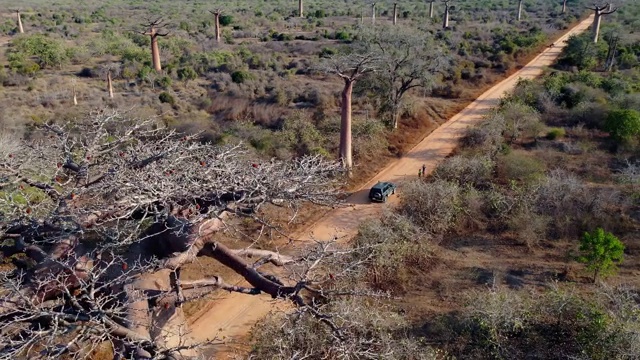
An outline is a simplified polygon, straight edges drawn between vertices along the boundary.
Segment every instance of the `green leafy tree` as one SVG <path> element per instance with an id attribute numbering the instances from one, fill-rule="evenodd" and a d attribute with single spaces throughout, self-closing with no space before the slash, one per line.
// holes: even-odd
<path id="1" fill-rule="evenodd" d="M 191 67 L 182 67 L 184 68 L 179 68 L 177 71 L 177 75 L 180 80 L 187 82 L 191 80 L 195 80 L 198 76 L 197 72 Z"/>
<path id="2" fill-rule="evenodd" d="M 608 131 L 612 138 L 618 141 L 628 141 L 637 136 L 640 135 L 640 112 L 632 109 L 618 109 L 610 112 L 605 122 L 605 130 Z"/>
<path id="3" fill-rule="evenodd" d="M 625 247 L 623 243 L 616 237 L 612 233 L 606 232 L 601 228 L 597 228 L 593 233 L 585 232 L 581 240 L 580 249 L 581 254 L 577 260 L 586 265 L 587 269 L 594 272 L 593 280 L 594 284 L 599 275 L 604 276 L 610 275 L 616 272 L 618 264 L 622 262 Z"/>

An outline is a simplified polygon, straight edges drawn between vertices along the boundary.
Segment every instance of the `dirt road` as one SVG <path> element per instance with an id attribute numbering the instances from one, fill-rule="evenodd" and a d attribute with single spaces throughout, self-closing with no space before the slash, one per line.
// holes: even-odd
<path id="1" fill-rule="evenodd" d="M 557 41 L 553 47 L 547 49 L 519 71 L 484 93 L 463 110 L 430 134 L 403 157 L 392 163 L 346 200 L 351 206 L 336 209 L 309 227 L 307 231 L 297 236 L 300 240 L 309 239 L 329 240 L 335 236 L 348 238 L 356 234 L 359 224 L 365 219 L 379 216 L 382 206 L 378 204 L 370 204 L 367 198 L 369 188 L 378 181 L 384 180 L 398 183 L 418 176 L 418 170 L 424 163 L 430 172 L 437 164 L 453 151 L 466 128 L 480 121 L 486 112 L 496 106 L 504 93 L 512 90 L 519 78 L 531 79 L 540 75 L 545 67 L 550 66 L 559 55 L 568 37 L 586 30 L 594 19 L 590 17 L 580 23 Z M 253 324 L 273 309 L 274 302 L 267 296 L 250 296 L 232 293 L 219 300 L 208 303 L 192 321 L 192 336 L 197 340 L 202 341 L 215 338 L 226 338 L 228 348 L 220 348 L 218 354 L 227 353 L 237 345 L 242 336 L 247 334 Z"/>

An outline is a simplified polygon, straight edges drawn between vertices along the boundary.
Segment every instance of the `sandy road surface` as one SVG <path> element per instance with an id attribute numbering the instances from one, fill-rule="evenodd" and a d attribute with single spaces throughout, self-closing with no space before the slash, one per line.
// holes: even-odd
<path id="1" fill-rule="evenodd" d="M 342 207 L 331 212 L 295 237 L 302 240 L 312 238 L 322 240 L 328 240 L 336 236 L 348 238 L 356 234 L 359 225 L 363 220 L 380 215 L 381 208 L 380 204 L 370 204 L 367 198 L 369 188 L 378 181 L 382 180 L 400 183 L 405 180 L 417 177 L 418 170 L 424 163 L 427 167 L 427 171 L 432 171 L 436 165 L 454 150 L 465 129 L 481 120 L 483 115 L 498 104 L 503 94 L 513 89 L 519 78 L 531 79 L 540 75 L 545 67 L 550 66 L 559 55 L 566 39 L 571 35 L 579 33 L 587 29 L 594 19 L 589 17 L 573 28 L 556 42 L 554 47 L 548 48 L 519 71 L 484 93 L 463 110 L 434 131 L 404 156 L 391 164 L 373 178 L 358 191 L 346 199 L 350 206 Z M 217 348 L 216 354 L 221 358 L 223 353 L 227 353 L 240 344 L 241 337 L 247 334 L 253 324 L 273 309 L 274 301 L 268 296 L 249 296 L 235 293 L 231 293 L 218 300 L 209 302 L 192 321 L 192 336 L 197 340 L 202 341 L 209 339 L 226 337 L 227 345 Z"/>

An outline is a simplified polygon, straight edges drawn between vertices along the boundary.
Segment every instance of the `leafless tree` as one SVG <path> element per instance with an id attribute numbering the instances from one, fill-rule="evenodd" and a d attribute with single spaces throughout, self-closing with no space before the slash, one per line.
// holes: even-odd
<path id="1" fill-rule="evenodd" d="M 431 0 L 430 2 L 429 0 L 429 17 L 432 18 L 433 18 L 434 14 L 434 6 L 435 0 Z"/>
<path id="2" fill-rule="evenodd" d="M 404 95 L 413 88 L 430 86 L 439 72 L 445 69 L 447 63 L 447 59 L 442 48 L 438 47 L 436 43 L 432 37 L 405 30 L 399 30 L 395 28 L 385 27 L 374 32 L 369 39 L 363 40 L 371 42 L 373 52 L 380 70 L 375 73 L 377 92 L 385 98 L 384 103 L 391 115 L 391 124 L 394 129 L 398 127 L 399 117 L 403 102 Z"/>
<path id="3" fill-rule="evenodd" d="M 449 0 L 444 0 L 445 7 L 445 11 L 443 17 L 443 29 L 445 29 L 449 28 L 449 19 L 450 11 L 456 10 L 455 9 L 455 7 L 450 5 L 449 4 Z"/>
<path id="4" fill-rule="evenodd" d="M 162 71 L 159 49 L 158 42 L 158 37 L 163 37 L 168 35 L 168 33 L 162 33 L 158 31 L 163 28 L 164 28 L 169 24 L 163 23 L 163 19 L 159 18 L 155 20 L 150 20 L 143 26 L 149 30 L 140 33 L 144 35 L 150 36 L 151 41 L 151 45 L 152 59 L 154 69 L 158 72 Z"/>
<path id="5" fill-rule="evenodd" d="M 562 10 L 561 12 L 562 14 L 566 14 L 567 6 L 567 0 L 563 0 L 562 6 Z"/>
<path id="6" fill-rule="evenodd" d="M 586 7 L 595 12 L 595 15 L 592 27 L 593 38 L 593 42 L 596 43 L 598 42 L 600 29 L 601 21 L 603 15 L 608 15 L 614 13 L 618 8 L 611 8 L 610 4 L 608 3 L 603 6 L 599 6 L 596 4 L 593 5 L 593 7 Z"/>
<path id="7" fill-rule="evenodd" d="M 376 4 L 374 1 L 371 5 L 372 11 L 371 19 L 372 21 L 372 25 L 375 25 L 376 17 Z"/>
<path id="8" fill-rule="evenodd" d="M 76 106 L 78 105 L 77 96 L 77 79 L 75 78 L 73 78 L 71 82 L 72 92 L 72 99 L 74 106 Z"/>
<path id="9" fill-rule="evenodd" d="M 303 12 L 303 0 L 298 0 L 298 9 L 299 17 L 302 18 L 304 17 Z"/>
<path id="10" fill-rule="evenodd" d="M 320 70 L 339 76 L 344 81 L 344 85 L 341 96 L 341 129 L 340 136 L 339 157 L 344 167 L 350 173 L 353 165 L 352 156 L 352 136 L 351 132 L 352 116 L 352 93 L 354 84 L 364 76 L 376 70 L 377 62 L 376 56 L 366 48 L 356 49 L 353 53 L 345 55 L 337 55 L 325 60 L 320 66 Z"/>
<path id="11" fill-rule="evenodd" d="M 133 121 L 113 112 L 99 111 L 87 121 L 64 125 L 45 125 L 34 130 L 29 139 L 12 147 L 0 147 L 0 238 L 5 258 L 14 255 L 14 269 L 0 271 L 0 358 L 56 359 L 63 355 L 73 358 L 91 358 L 97 347 L 108 346 L 117 358 L 152 359 L 182 359 L 196 356 L 199 348 L 189 337 L 182 305 L 219 289 L 253 295 L 264 293 L 290 301 L 313 312 L 330 327 L 332 322 L 321 314 L 309 299 L 300 295 L 301 291 L 314 292 L 308 273 L 332 252 L 330 243 L 320 243 L 301 261 L 270 251 L 250 248 L 231 249 L 213 236 L 231 224 L 234 217 L 260 219 L 260 210 L 268 204 L 296 209 L 301 202 L 334 203 L 336 183 L 340 180 L 340 164 L 317 157 L 303 157 L 290 162 L 267 161 L 258 163 L 239 145 L 220 148 L 201 141 L 197 135 L 183 135 L 150 121 Z M 201 256 L 209 256 L 242 276 L 250 285 L 245 287 L 228 284 L 219 276 L 192 281 L 182 280 L 181 267 Z M 293 266 L 298 280 L 289 285 L 262 270 L 265 264 Z M 253 264 L 244 259 L 252 257 L 259 259 Z"/>
<path id="12" fill-rule="evenodd" d="M 103 78 L 106 79 L 107 87 L 107 91 L 109 95 L 109 98 L 114 98 L 113 81 L 114 78 L 120 75 L 121 68 L 120 64 L 116 63 L 107 63 L 100 68 L 100 73 Z"/>
<path id="13" fill-rule="evenodd" d="M 217 9 L 209 12 L 214 15 L 214 21 L 215 41 L 220 44 L 221 38 L 220 21 L 220 17 L 222 13 L 222 9 Z"/>
<path id="14" fill-rule="evenodd" d="M 611 33 L 604 36 L 608 44 L 608 49 L 605 64 L 605 71 L 609 72 L 612 70 L 615 63 L 616 52 L 617 52 L 620 39 L 620 36 L 615 33 Z"/>
<path id="15" fill-rule="evenodd" d="M 20 34 L 24 33 L 23 25 L 21 19 L 20 9 L 18 9 L 14 11 L 16 11 L 17 25 L 17 29 Z"/>
<path id="16" fill-rule="evenodd" d="M 522 12 L 523 6 L 523 1 L 525 0 L 519 0 L 518 5 L 517 17 L 517 21 L 521 21 Z"/>

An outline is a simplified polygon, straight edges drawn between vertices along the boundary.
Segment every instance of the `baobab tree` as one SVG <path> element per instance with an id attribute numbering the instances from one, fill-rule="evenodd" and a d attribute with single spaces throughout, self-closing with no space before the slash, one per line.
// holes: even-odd
<path id="1" fill-rule="evenodd" d="M 517 21 L 521 21 L 522 12 L 523 6 L 523 1 L 525 0 L 519 0 L 518 3 L 517 17 Z"/>
<path id="2" fill-rule="evenodd" d="M 23 25 L 21 19 L 20 9 L 17 9 L 16 11 L 17 25 L 17 29 L 20 34 L 24 33 Z"/>
<path id="3" fill-rule="evenodd" d="M 114 78 L 120 75 L 121 68 L 120 64 L 116 63 L 108 63 L 100 67 L 100 74 L 106 81 L 106 85 L 109 98 L 114 98 L 113 81 Z"/>
<path id="4" fill-rule="evenodd" d="M 73 105 L 76 106 L 78 105 L 77 96 L 77 80 L 78 79 L 74 78 L 71 80 L 72 96 Z"/>
<path id="5" fill-rule="evenodd" d="M 29 139 L 1 153 L 0 168 L 0 240 L 5 258 L 13 257 L 13 269 L 0 271 L 0 354 L 7 358 L 92 358 L 97 347 L 108 347 L 114 359 L 184 359 L 198 356 L 199 345 L 190 340 L 182 305 L 220 289 L 251 295 L 265 293 L 311 311 L 330 326 L 330 318 L 321 314 L 310 297 L 299 295 L 320 291 L 310 284 L 312 269 L 332 252 L 327 242 L 309 252 L 315 255 L 298 260 L 272 251 L 249 248 L 231 249 L 214 235 L 234 226 L 234 218 L 259 219 L 261 209 L 268 206 L 296 207 L 303 202 L 334 204 L 341 165 L 316 156 L 300 158 L 289 162 L 268 161 L 259 163 L 239 145 L 220 147 L 201 141 L 198 135 L 185 135 L 163 127 L 153 121 L 133 121 L 113 112 L 99 111 L 86 120 L 64 125 L 45 125 L 35 128 Z M 247 286 L 230 285 L 219 276 L 190 281 L 181 278 L 181 268 L 201 256 L 210 257 L 247 280 Z M 281 266 L 292 266 L 299 279 L 288 284 L 267 272 L 266 265 Z"/>
<path id="6" fill-rule="evenodd" d="M 596 4 L 593 5 L 593 7 L 586 7 L 589 9 L 594 11 L 595 15 L 592 27 L 593 38 L 593 42 L 596 43 L 598 42 L 602 16 L 611 14 L 615 12 L 617 8 L 612 9 L 610 4 L 608 3 L 603 6 L 599 6 Z"/>
<path id="7" fill-rule="evenodd" d="M 337 55 L 327 59 L 321 64 L 321 70 L 325 72 L 337 75 L 344 81 L 344 86 L 341 95 L 341 126 L 340 135 L 339 158 L 345 168 L 350 174 L 353 166 L 352 155 L 352 95 L 354 84 L 360 79 L 366 75 L 376 70 L 377 62 L 377 57 L 365 46 L 348 55 Z"/>
<path id="8" fill-rule="evenodd" d="M 394 3 L 393 6 L 393 25 L 396 25 L 397 23 L 397 3 Z"/>
<path id="9" fill-rule="evenodd" d="M 431 0 L 429 3 L 429 17 L 432 18 L 433 18 L 434 14 L 434 6 L 435 0 Z"/>
<path id="10" fill-rule="evenodd" d="M 372 77 L 372 84 L 373 92 L 382 98 L 382 108 L 391 115 L 390 125 L 394 130 L 398 127 L 400 113 L 406 93 L 412 89 L 421 87 L 426 88 L 432 85 L 439 73 L 447 69 L 449 60 L 442 47 L 438 46 L 432 36 L 395 28 L 383 28 L 374 32 L 366 41 L 371 42 L 371 51 L 377 61 L 377 70 Z"/>
<path id="11" fill-rule="evenodd" d="M 443 17 L 443 29 L 445 29 L 449 28 L 449 19 L 450 11 L 456 10 L 455 9 L 455 7 L 450 5 L 449 4 L 449 0 L 444 0 L 445 8 L 444 14 Z"/>
<path id="12" fill-rule="evenodd" d="M 298 14 L 300 18 L 302 18 L 304 17 L 303 12 L 303 0 L 298 0 Z"/>
<path id="13" fill-rule="evenodd" d="M 163 33 L 159 32 L 160 29 L 165 28 L 168 24 L 164 24 L 161 18 L 151 21 L 144 25 L 144 27 L 149 29 L 147 31 L 140 33 L 144 35 L 150 36 L 151 41 L 151 45 L 152 61 L 154 69 L 158 72 L 162 71 L 159 49 L 158 42 L 158 37 L 163 37 L 168 35 L 168 33 Z"/>
<path id="14" fill-rule="evenodd" d="M 567 0 L 563 0 L 562 6 L 562 10 L 561 12 L 562 14 L 566 14 L 567 6 Z"/>
<path id="15" fill-rule="evenodd" d="M 372 12 L 371 18 L 372 24 L 373 25 L 375 25 L 376 17 L 376 4 L 375 2 L 371 4 Z"/>
<path id="16" fill-rule="evenodd" d="M 214 15 L 214 23 L 215 41 L 220 44 L 221 39 L 220 18 L 222 11 L 221 9 L 217 9 L 209 12 L 213 15 Z"/>

